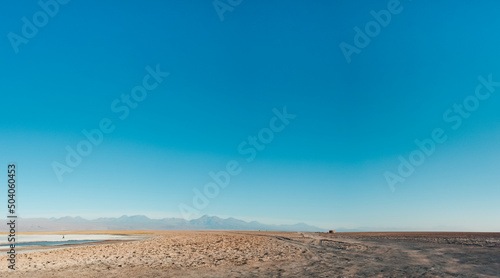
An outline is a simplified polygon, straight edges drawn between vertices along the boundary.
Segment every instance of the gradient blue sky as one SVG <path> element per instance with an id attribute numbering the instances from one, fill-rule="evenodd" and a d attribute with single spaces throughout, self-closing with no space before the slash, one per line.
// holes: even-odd
<path id="1" fill-rule="evenodd" d="M 433 1 L 401 1 L 402 11 L 348 63 L 338 46 L 342 42 L 353 44 L 356 26 L 362 28 L 373 19 L 369 12 L 387 8 L 388 1 L 244 1 L 220 20 L 211 1 L 171 1 L 73 1 L 61 6 L 59 12 L 15 53 L 7 36 L 11 32 L 21 35 L 22 17 L 30 19 L 41 9 L 35 1 L 5 1 L 1 13 L 0 66 L 0 166 L 15 160 L 19 169 L 19 215 L 25 217 L 78 215 L 89 218 L 137 214 L 153 217 L 179 217 L 179 203 L 191 204 L 194 188 L 202 189 L 210 179 L 208 172 L 222 170 L 230 159 L 239 161 L 243 170 L 200 213 L 273 223 L 305 222 L 327 228 L 500 231 L 500 173 L 499 168 L 500 146 L 500 88 L 480 104 L 478 109 L 455 130 L 442 118 L 445 111 L 474 93 L 480 75 L 500 81 L 500 38 L 498 34 L 500 2 L 494 1 L 457 1 L 447 5 Z M 64 162 L 66 145 L 72 147 L 85 138 L 80 131 L 96 128 L 103 117 L 111 118 L 117 127 L 75 170 L 59 182 L 51 166 L 52 161 Z M 400 155 L 407 157 L 416 147 L 413 140 L 429 138 L 433 128 L 443 128 L 448 138 L 413 174 L 391 191 L 384 177 L 386 171 L 397 171 Z M 112 102 L 142 82 L 146 66 L 157 66 L 171 74 L 123 122 L 109 109 Z M 298 116 L 249 164 L 236 148 L 240 143 L 267 126 L 275 108 L 284 108 Z"/>

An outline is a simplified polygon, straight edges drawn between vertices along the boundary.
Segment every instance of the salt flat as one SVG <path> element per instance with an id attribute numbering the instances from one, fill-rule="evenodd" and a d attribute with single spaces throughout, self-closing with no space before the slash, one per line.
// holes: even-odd
<path id="1" fill-rule="evenodd" d="M 323 233 L 199 231 L 195 232 L 177 231 L 149 231 L 144 239 L 127 242 L 113 241 L 108 244 L 92 245 L 22 254 L 18 254 L 15 277 L 500 277 L 500 233 L 349 233 L 329 234 Z M 0 276 L 14 275 L 7 267 L 6 256 L 1 256 L 0 261 Z"/>

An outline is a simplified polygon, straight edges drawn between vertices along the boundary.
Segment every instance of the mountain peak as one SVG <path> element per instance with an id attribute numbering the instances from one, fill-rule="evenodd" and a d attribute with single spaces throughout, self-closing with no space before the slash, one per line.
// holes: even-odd
<path id="1" fill-rule="evenodd" d="M 199 218 L 191 220 L 187 220 L 180 218 L 174 218 L 152 219 L 144 215 L 133 215 L 131 216 L 123 215 L 116 218 L 111 217 L 89 220 L 79 217 L 44 218 L 27 218 L 22 221 L 26 227 L 30 227 L 31 231 L 49 231 L 72 230 L 88 231 L 95 230 L 241 230 L 245 230 L 249 231 L 254 230 L 281 231 L 301 231 L 306 232 L 317 231 L 321 231 L 322 229 L 302 223 L 291 225 L 267 225 L 256 221 L 248 222 L 238 219 L 232 217 L 224 219 L 217 216 L 204 215 Z"/>

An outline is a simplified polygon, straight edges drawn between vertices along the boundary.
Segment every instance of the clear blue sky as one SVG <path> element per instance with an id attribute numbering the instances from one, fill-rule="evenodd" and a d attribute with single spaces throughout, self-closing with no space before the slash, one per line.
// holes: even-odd
<path id="1" fill-rule="evenodd" d="M 128 214 L 144 214 L 151 217 L 180 217 L 179 204 L 193 206 L 194 189 L 202 190 L 211 179 L 208 172 L 224 170 L 228 161 L 237 161 L 241 170 L 199 213 L 275 223 L 304 222 L 328 228 L 500 231 L 500 162 L 500 86 L 464 119 L 455 130 L 458 112 L 452 111 L 447 120 L 442 116 L 456 104 L 472 101 L 481 76 L 500 82 L 500 38 L 498 34 L 500 4 L 495 1 L 457 1 L 447 5 L 433 1 L 401 1 L 397 13 L 364 48 L 346 58 L 340 47 L 342 42 L 355 46 L 355 27 L 362 29 L 375 17 L 369 12 L 387 9 L 389 1 L 243 1 L 219 17 L 211 1 L 72 1 L 59 7 L 33 37 L 18 45 L 17 54 L 9 38 L 10 32 L 22 37 L 23 17 L 31 21 L 42 8 L 34 1 L 6 1 L 0 14 L 0 95 L 0 166 L 15 160 L 19 168 L 19 215 L 24 217 L 78 215 L 90 218 Z M 98 128 L 102 118 L 111 119 L 115 129 L 60 181 L 52 168 L 55 161 L 64 165 L 68 146 L 74 149 L 85 137 L 81 131 Z M 389 171 L 398 175 L 399 156 L 409 159 L 410 153 L 418 148 L 413 141 L 428 139 L 435 128 L 441 128 L 448 140 L 435 146 L 435 151 L 403 181 L 389 187 L 385 174 Z M 113 101 L 131 92 L 156 65 L 169 74 L 124 120 L 110 108 Z M 294 117 L 250 163 L 237 149 L 240 144 L 269 126 L 269 121 L 285 107 Z"/>

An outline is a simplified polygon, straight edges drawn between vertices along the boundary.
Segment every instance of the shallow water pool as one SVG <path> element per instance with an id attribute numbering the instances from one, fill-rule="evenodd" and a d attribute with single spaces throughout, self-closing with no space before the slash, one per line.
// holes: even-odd
<path id="1" fill-rule="evenodd" d="M 141 237 L 134 235 L 124 235 L 102 234 L 67 234 L 63 236 L 62 234 L 53 234 L 45 235 L 41 234 L 35 235 L 26 235 L 22 234 L 20 235 L 16 235 L 15 242 L 16 240 L 16 246 L 24 246 L 20 243 L 31 243 L 28 245 L 33 245 L 32 242 L 52 242 L 45 245 L 62 245 L 56 242 L 65 242 L 62 244 L 72 244 L 68 241 L 81 241 L 78 243 L 84 243 L 92 241 L 117 240 L 133 240 Z M 0 236 L 0 247 L 5 247 L 11 245 L 6 234 L 5 236 Z"/>
<path id="2" fill-rule="evenodd" d="M 68 240 L 66 241 L 45 241 L 27 242 L 15 243 L 16 246 L 54 246 L 72 244 L 78 244 L 85 243 L 98 242 L 103 240 Z M 11 245 L 9 244 L 3 244 L 5 245 L 0 245 L 0 247 L 7 247 Z"/>

